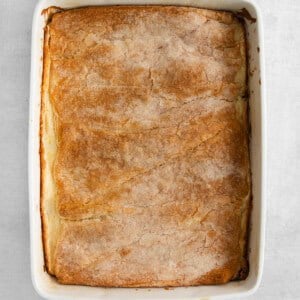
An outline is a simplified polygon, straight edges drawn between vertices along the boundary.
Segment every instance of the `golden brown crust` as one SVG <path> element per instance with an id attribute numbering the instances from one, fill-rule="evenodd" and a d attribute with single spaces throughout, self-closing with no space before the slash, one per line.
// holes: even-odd
<path id="1" fill-rule="evenodd" d="M 48 26 L 49 40 L 45 44 L 44 75 L 41 120 L 42 219 L 47 269 L 62 283 L 101 286 L 181 286 L 224 283 L 237 277 L 245 262 L 246 225 L 249 208 L 250 181 L 248 143 L 247 103 L 243 98 L 246 91 L 246 70 L 245 39 L 242 25 L 231 13 L 181 7 L 142 6 L 138 7 L 96 7 L 71 10 L 55 14 Z"/>

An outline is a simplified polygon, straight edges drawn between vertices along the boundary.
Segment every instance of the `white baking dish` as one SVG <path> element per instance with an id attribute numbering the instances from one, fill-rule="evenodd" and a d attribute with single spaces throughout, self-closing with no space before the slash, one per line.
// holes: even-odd
<path id="1" fill-rule="evenodd" d="M 236 296 L 248 295 L 256 290 L 261 280 L 263 265 L 265 220 L 266 162 L 265 130 L 266 126 L 266 116 L 264 92 L 263 51 L 262 22 L 259 10 L 252 2 L 241 0 L 155 0 L 149 1 L 133 0 L 41 0 L 37 5 L 34 13 L 32 35 L 31 82 L 29 137 L 29 189 L 30 211 L 31 247 L 31 267 L 33 284 L 38 293 L 42 296 L 49 299 L 175 299 L 208 299 L 222 297 L 231 299 Z M 179 5 L 234 11 L 238 12 L 245 8 L 256 21 L 245 19 L 248 38 L 249 66 L 250 73 L 249 80 L 251 135 L 250 147 L 251 153 L 253 204 L 250 225 L 249 259 L 250 265 L 250 272 L 247 280 L 236 282 L 231 282 L 224 285 L 191 287 L 170 289 L 156 288 L 151 289 L 145 288 L 104 288 L 60 285 L 44 269 L 44 262 L 41 231 L 40 204 L 40 175 L 39 152 L 39 129 L 41 92 L 43 44 L 43 30 L 45 23 L 45 18 L 42 13 L 43 9 L 53 6 L 58 6 L 62 8 L 70 8 L 91 5 L 109 5 L 124 4 L 125 5 L 150 4 Z"/>

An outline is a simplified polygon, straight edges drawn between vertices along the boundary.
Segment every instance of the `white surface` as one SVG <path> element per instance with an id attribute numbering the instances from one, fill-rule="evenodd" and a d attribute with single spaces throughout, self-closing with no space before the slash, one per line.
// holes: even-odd
<path id="1" fill-rule="evenodd" d="M 257 3 L 262 7 L 265 32 L 268 114 L 268 213 L 265 267 L 262 284 L 257 293 L 248 299 L 300 299 L 299 277 L 300 239 L 300 222 L 298 217 L 300 209 L 299 197 L 300 191 L 300 135 L 297 131 L 300 127 L 300 35 L 296 27 L 300 20 L 300 1 L 276 1 L 266 0 Z M 0 197 L 1 201 L 0 232 L 0 299 L 39 299 L 34 292 L 30 281 L 29 260 L 28 209 L 27 182 L 27 137 L 30 49 L 30 37 L 32 13 L 36 1 L 28 0 L 22 2 L 14 0 L 0 0 L 0 123 Z"/>
<path id="2" fill-rule="evenodd" d="M 44 0 L 39 2 L 35 10 L 32 35 L 32 56 L 30 93 L 29 148 L 29 188 L 31 244 L 31 263 L 33 283 L 40 295 L 49 299 L 124 299 L 187 299 L 194 300 L 200 297 L 208 298 L 215 297 L 228 299 L 239 296 L 252 294 L 257 288 L 261 279 L 263 263 L 265 211 L 265 133 L 263 127 L 266 123 L 264 93 L 261 93 L 261 89 L 264 85 L 264 75 L 261 69 L 260 60 L 263 65 L 263 50 L 261 17 L 257 8 L 243 0 L 229 0 L 225 2 L 218 0 L 208 2 L 204 0 L 191 1 L 179 0 L 172 0 L 164 1 L 163 4 L 180 5 L 185 4 L 210 8 L 234 10 L 238 11 L 245 7 L 258 22 L 252 23 L 246 20 L 246 28 L 249 45 L 249 68 L 253 75 L 249 79 L 250 103 L 251 138 L 250 143 L 253 203 L 250 223 L 251 231 L 249 242 L 250 253 L 249 257 L 250 271 L 246 280 L 238 282 L 231 282 L 225 285 L 181 288 L 167 290 L 162 288 L 146 289 L 138 289 L 94 288 L 90 287 L 61 285 L 44 271 L 43 247 L 41 237 L 40 192 L 39 138 L 40 112 L 42 65 L 43 38 L 45 22 L 45 18 L 42 12 L 50 6 L 59 6 L 63 8 L 69 8 L 84 5 L 127 4 L 161 4 L 162 0 L 116 0 L 108 2 L 107 0 Z M 258 83 L 261 77 L 262 85 Z"/>

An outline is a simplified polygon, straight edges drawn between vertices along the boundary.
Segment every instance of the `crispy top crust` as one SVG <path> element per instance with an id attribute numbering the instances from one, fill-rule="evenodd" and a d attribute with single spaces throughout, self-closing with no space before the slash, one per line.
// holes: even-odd
<path id="1" fill-rule="evenodd" d="M 42 211 L 47 269 L 63 283 L 103 286 L 176 286 L 224 283 L 236 277 L 245 264 L 245 241 L 250 189 L 247 114 L 247 102 L 243 99 L 246 89 L 246 67 L 244 27 L 231 13 L 181 7 L 142 6 L 138 7 L 95 7 L 70 10 L 54 14 L 46 30 L 42 109 Z"/>

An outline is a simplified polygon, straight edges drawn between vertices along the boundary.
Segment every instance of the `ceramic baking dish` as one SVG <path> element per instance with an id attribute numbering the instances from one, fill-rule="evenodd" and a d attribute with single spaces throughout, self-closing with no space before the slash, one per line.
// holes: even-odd
<path id="1" fill-rule="evenodd" d="M 266 149 L 265 140 L 266 116 L 264 92 L 263 50 L 262 21 L 258 7 L 250 1 L 236 0 L 154 0 L 150 1 L 126 0 L 40 0 L 36 6 L 33 19 L 32 36 L 30 103 L 29 134 L 29 189 L 30 211 L 31 255 L 31 269 L 33 285 L 39 294 L 48 299 L 167 299 L 198 299 L 232 298 L 236 296 L 248 295 L 256 290 L 261 280 L 263 266 L 265 221 L 266 162 L 265 157 Z M 251 157 L 253 204 L 250 225 L 249 257 L 250 273 L 246 280 L 232 282 L 222 285 L 166 289 L 162 288 L 107 288 L 61 285 L 45 271 L 42 242 L 40 207 L 40 175 L 39 152 L 39 135 L 41 88 L 43 61 L 43 29 L 45 25 L 45 17 L 42 11 L 51 6 L 58 6 L 62 8 L 71 8 L 92 5 L 125 5 L 156 4 L 189 6 L 222 10 L 228 10 L 240 13 L 245 17 L 248 43 L 249 83 L 251 135 L 250 143 Z"/>

